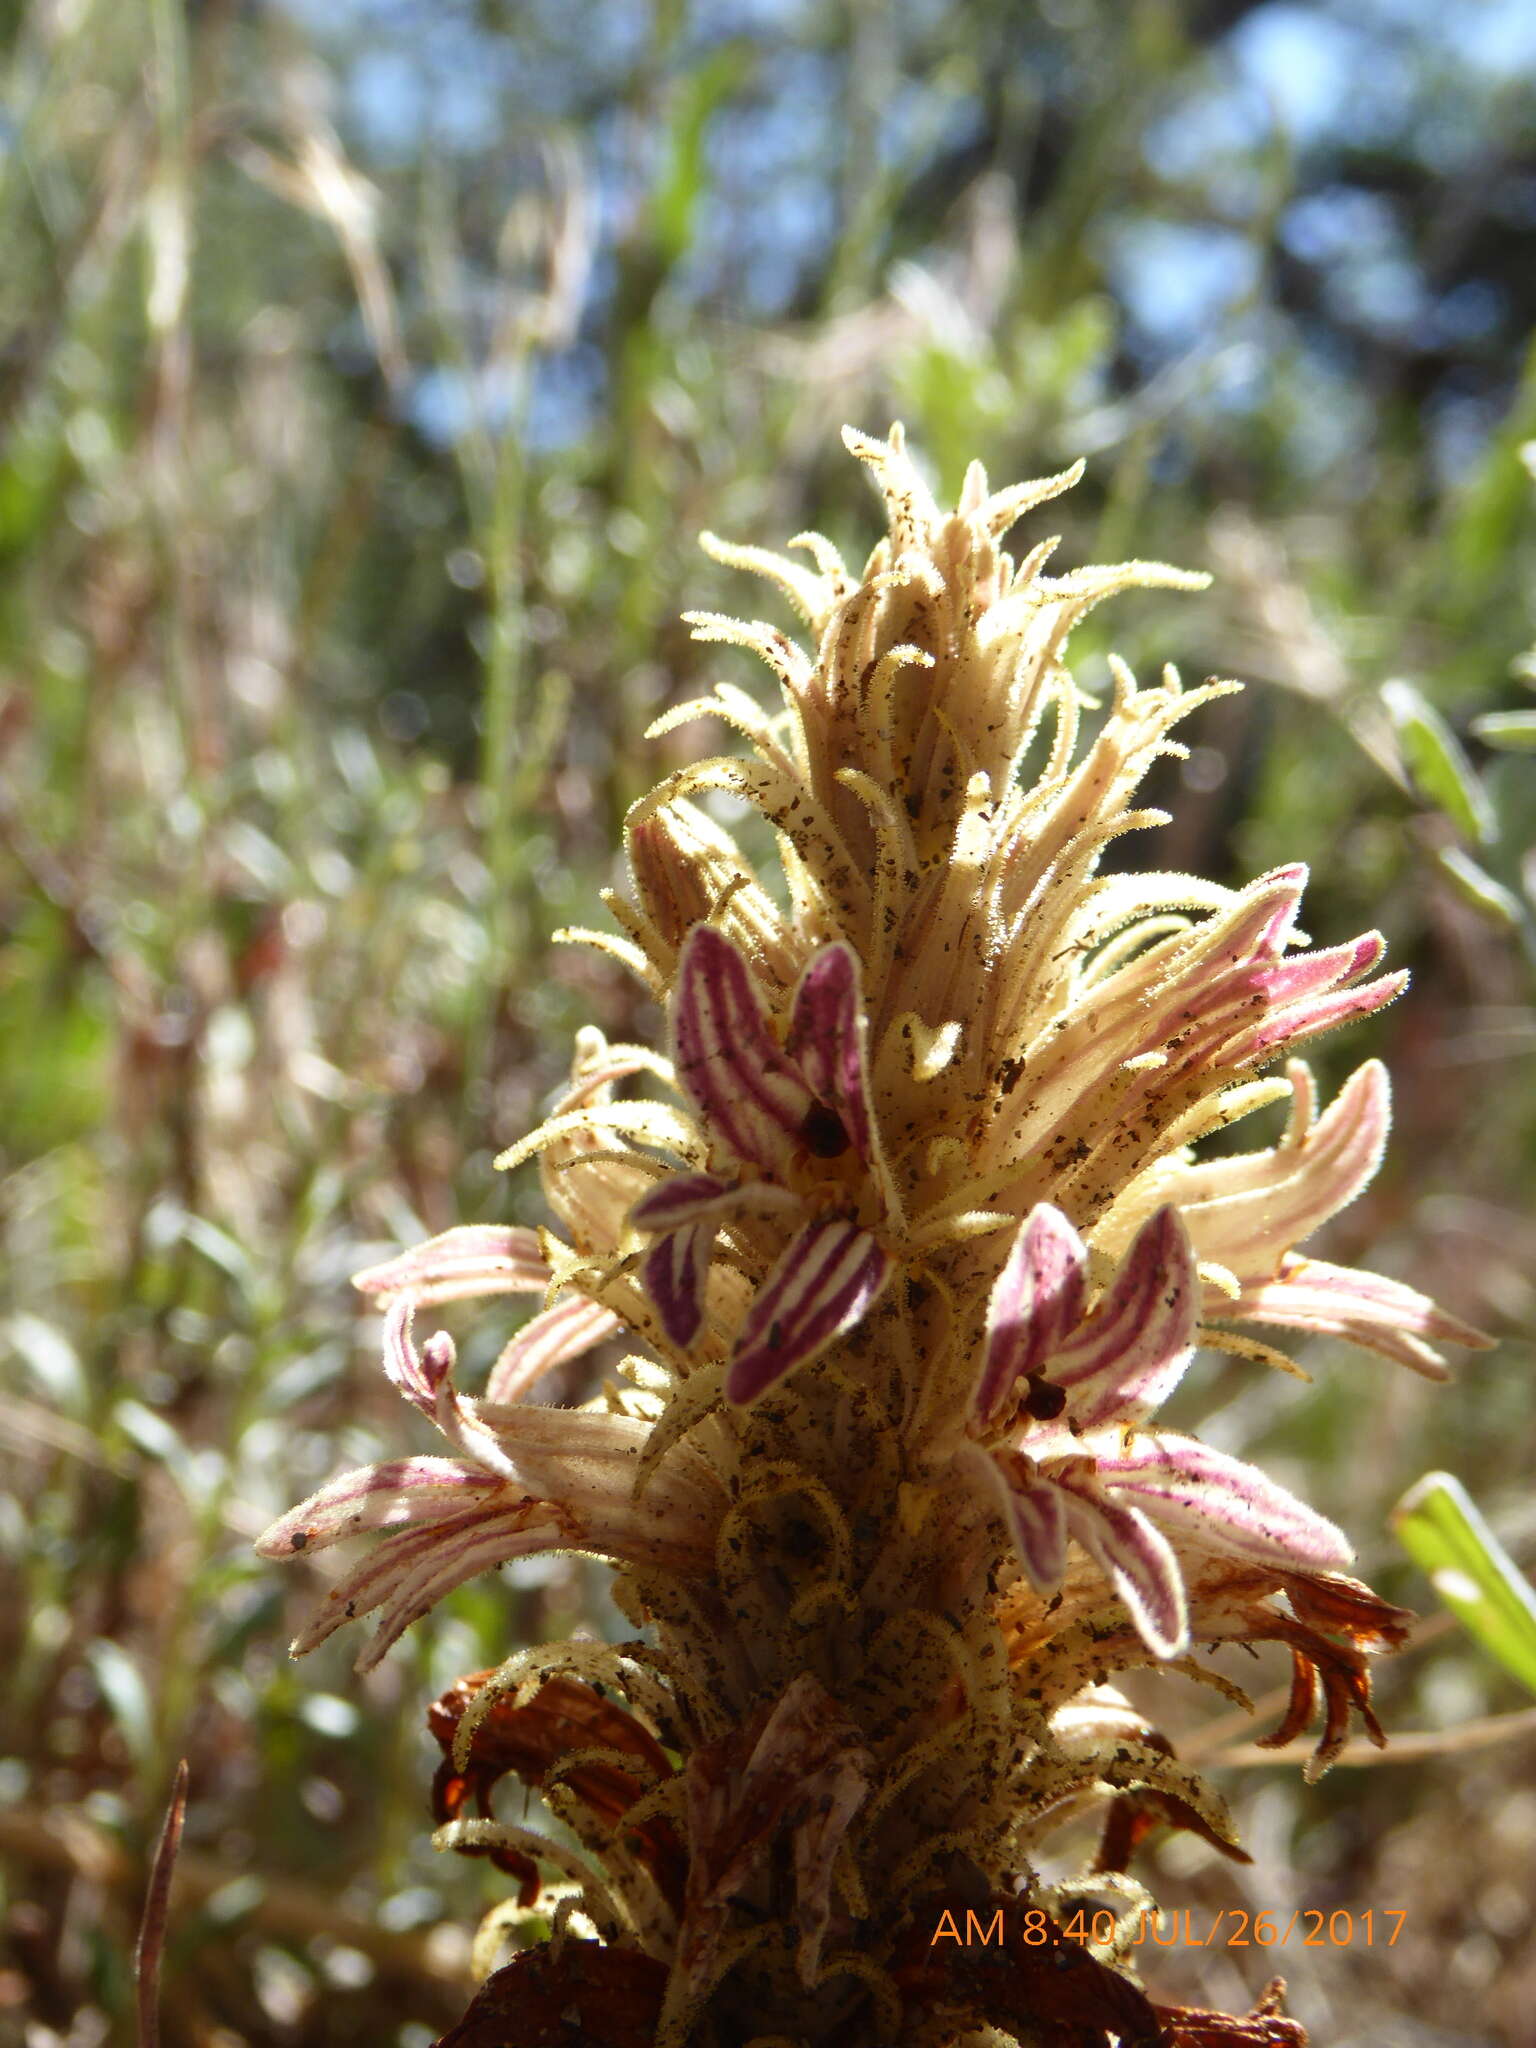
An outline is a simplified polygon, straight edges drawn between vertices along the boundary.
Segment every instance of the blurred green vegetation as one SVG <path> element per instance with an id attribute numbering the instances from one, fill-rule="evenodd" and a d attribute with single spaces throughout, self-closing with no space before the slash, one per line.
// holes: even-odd
<path id="1" fill-rule="evenodd" d="M 1129 857 L 1233 879 L 1299 856 L 1315 864 L 1307 925 L 1328 942 L 1380 923 L 1417 979 L 1411 997 L 1321 1057 L 1329 1084 L 1369 1051 L 1393 1065 L 1399 1134 L 1382 1179 L 1334 1228 L 1334 1254 L 1403 1275 L 1507 1339 L 1444 1392 L 1320 1345 L 1313 1390 L 1208 1361 L 1217 1442 L 1245 1444 L 1358 1536 L 1364 1570 L 1389 1596 L 1431 1604 L 1386 1535 L 1388 1506 L 1429 1465 L 1454 1470 L 1529 1568 L 1536 1024 L 1529 963 L 1536 783 L 1507 736 L 1532 682 L 1536 287 L 1536 37 L 1521 1 L 1050 1 L 500 3 L 17 0 L 0 12 L 0 1472 L 1 2041 L 78 2048 L 127 2037 L 131 1932 L 176 1757 L 191 1758 L 193 1795 L 165 1978 L 169 2043 L 424 2043 L 462 2007 L 467 1934 L 498 1883 L 428 1848 L 426 1699 L 522 1640 L 608 1624 L 600 1571 L 540 1560 L 463 1591 L 364 1685 L 334 1642 L 296 1672 L 284 1649 L 317 1581 L 255 1560 L 249 1538 L 334 1470 L 415 1442 L 345 1279 L 388 1249 L 464 1219 L 538 1219 L 532 1176 L 504 1184 L 488 1163 L 534 1119 L 581 1021 L 644 1036 L 654 1020 L 603 960 L 550 946 L 560 923 L 597 921 L 627 803 L 712 733 L 642 743 L 649 719 L 717 672 L 676 621 L 685 605 L 758 605 L 693 546 L 699 526 L 769 545 L 814 524 L 861 558 L 876 511 L 835 430 L 901 418 L 945 490 L 977 454 L 1000 483 L 1090 456 L 1088 479 L 1062 506 L 1064 563 L 1142 554 L 1217 571 L 1205 598 L 1132 598 L 1089 623 L 1075 653 L 1090 688 L 1108 651 L 1255 683 L 1205 712 L 1157 792 L 1175 823 Z M 1536 2000 L 1529 1879 L 1536 1773 L 1529 1745 L 1488 1745 L 1301 1787 L 1293 1767 L 1227 1775 L 1256 1863 L 1237 1875 L 1167 1850 L 1156 1883 L 1170 1901 L 1408 1909 L 1395 1949 L 1288 1953 L 1281 1963 L 1315 2038 L 1475 2048 L 1521 2038 Z M 1443 1628 L 1382 1673 L 1388 1725 L 1453 1728 L 1517 1705 L 1519 1687 Z M 1278 1959 L 1167 1954 L 1161 1992 L 1241 2007 Z M 1209 1710 L 1164 1679 L 1158 1708 L 1181 1737 Z M 470 1376 L 505 1332 L 468 1339 Z"/>

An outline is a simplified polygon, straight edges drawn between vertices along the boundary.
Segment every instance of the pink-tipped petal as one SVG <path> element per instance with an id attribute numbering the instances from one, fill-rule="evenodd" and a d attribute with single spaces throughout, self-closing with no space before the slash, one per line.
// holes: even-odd
<path id="1" fill-rule="evenodd" d="M 497 1514 L 469 1518 L 449 1531 L 440 1529 L 430 1532 L 434 1540 L 422 1546 L 414 1559 L 395 1558 L 393 1576 L 384 1587 L 376 1628 L 354 1664 L 361 1674 L 373 1669 L 408 1627 L 426 1615 L 451 1592 L 469 1580 L 513 1560 L 557 1548 L 566 1537 L 561 1522 L 543 1502 L 532 1500 L 512 1505 Z"/>
<path id="2" fill-rule="evenodd" d="M 668 1338 L 682 1349 L 691 1346 L 703 1321 L 705 1288 L 716 1226 L 713 1222 L 688 1225 L 661 1238 L 647 1251 L 641 1265 L 641 1281 L 658 1313 Z"/>
<path id="3" fill-rule="evenodd" d="M 857 956 L 845 941 L 819 950 L 805 970 L 795 994 L 786 1049 L 817 1100 L 835 1113 L 852 1145 L 866 1164 L 872 1157 L 872 1135 L 865 1062 L 866 1027 L 860 998 L 861 972 Z"/>
<path id="4" fill-rule="evenodd" d="M 816 1105 L 815 1097 L 775 1041 L 749 969 L 735 947 L 712 926 L 699 925 L 690 934 L 681 952 L 672 1012 L 673 1051 L 678 1079 L 698 1110 L 708 1131 L 741 1161 L 780 1171 L 792 1164 L 806 1120 Z"/>
<path id="5" fill-rule="evenodd" d="M 432 1550 L 437 1539 L 453 1543 L 467 1530 L 481 1523 L 481 1517 L 469 1512 L 435 1525 L 396 1532 L 368 1551 L 331 1588 L 291 1645 L 290 1654 L 296 1658 L 308 1654 L 348 1621 L 368 1616 L 388 1597 L 395 1582 L 416 1567 Z"/>
<path id="6" fill-rule="evenodd" d="M 1222 1265 L 1245 1285 L 1274 1277 L 1285 1254 L 1356 1198 L 1377 1171 L 1390 1124 L 1390 1090 L 1385 1068 L 1373 1060 L 1354 1072 L 1323 1116 L 1309 1127 L 1304 1119 L 1311 1094 L 1304 1069 L 1293 1069 L 1293 1086 L 1304 1089 L 1302 1119 L 1281 1144 L 1267 1150 L 1174 1168 L 1163 1176 L 1160 1184 L 1178 1206 L 1200 1258 Z M 1207 1295 L 1206 1312 L 1217 1319 L 1232 1312 L 1229 1302 L 1213 1290 Z"/>
<path id="7" fill-rule="evenodd" d="M 1117 1498 L 1205 1546 L 1268 1563 L 1329 1569 L 1348 1564 L 1354 1553 L 1340 1530 L 1251 1465 L 1190 1438 L 1161 1432 L 1141 1438 L 1120 1439 L 1094 1449 L 1098 1476 Z"/>
<path id="8" fill-rule="evenodd" d="M 553 1368 L 581 1356 L 622 1327 L 618 1316 L 583 1296 L 570 1296 L 534 1316 L 505 1346 L 493 1366 L 483 1395 L 487 1404 L 509 1405 L 522 1399 L 538 1379 Z"/>
<path id="9" fill-rule="evenodd" d="M 1346 1022 L 1368 1016 L 1392 1002 L 1408 985 L 1409 975 L 1401 970 L 1359 987 L 1339 989 L 1294 1003 L 1230 1043 L 1224 1055 L 1235 1063 L 1246 1063 L 1265 1057 Z"/>
<path id="10" fill-rule="evenodd" d="M 1296 863 L 1259 877 L 1242 892 L 1228 913 L 1218 921 L 1210 943 L 1200 947 L 1199 979 L 1208 986 L 1235 969 L 1250 971 L 1256 962 L 1275 960 L 1283 954 L 1295 924 L 1306 879 L 1306 867 Z"/>
<path id="11" fill-rule="evenodd" d="M 1159 1659 L 1176 1656 L 1188 1647 L 1187 1601 L 1178 1562 L 1166 1538 L 1138 1508 L 1119 1502 L 1085 1468 L 1077 1469 L 1075 1464 L 1052 1476 L 1063 1491 L 1069 1532 L 1095 1560 L 1124 1602 L 1144 1642 Z"/>
<path id="12" fill-rule="evenodd" d="M 726 1399 L 735 1405 L 749 1404 L 860 1321 L 883 1288 L 893 1267 L 889 1256 L 869 1233 L 849 1220 L 833 1219 L 811 1224 L 791 1242 L 759 1290 L 741 1330 L 725 1383 Z"/>
<path id="13" fill-rule="evenodd" d="M 365 1294 L 378 1298 L 410 1293 L 419 1307 L 446 1301 L 515 1292 L 541 1292 L 548 1284 L 550 1275 L 535 1231 L 519 1226 L 465 1225 L 443 1233 L 390 1260 L 355 1274 L 352 1284 Z"/>
<path id="14" fill-rule="evenodd" d="M 1381 933 L 1372 931 L 1355 940 L 1330 949 L 1296 954 L 1260 969 L 1253 977 L 1271 1003 L 1279 1007 L 1353 982 L 1380 962 L 1387 948 Z"/>
<path id="15" fill-rule="evenodd" d="M 1276 958 L 1286 950 L 1307 885 L 1307 861 L 1293 860 L 1281 868 L 1274 868 L 1249 885 L 1244 893 L 1256 914 L 1242 921 L 1252 952 Z"/>
<path id="16" fill-rule="evenodd" d="M 260 1556 L 280 1558 L 321 1550 L 341 1539 L 366 1530 L 447 1520 L 505 1492 L 504 1483 L 479 1469 L 453 1459 L 425 1456 L 384 1462 L 345 1473 L 277 1520 L 254 1542 Z"/>
<path id="17" fill-rule="evenodd" d="M 1155 1412 L 1179 1382 L 1191 1356 L 1199 1294 L 1194 1257 L 1179 1211 L 1167 1204 L 1152 1215 L 1136 1235 L 1099 1310 L 1059 1353 L 1050 1376 L 1068 1391 L 1068 1415 L 1087 1427 L 1110 1420 L 1139 1421 Z"/>
<path id="18" fill-rule="evenodd" d="M 1082 1316 L 1086 1252 L 1075 1230 L 1058 1209 L 1041 1202 L 1022 1226 L 988 1300 L 983 1368 L 973 1396 L 973 1416 L 981 1426 L 990 1425 L 1004 1409 L 1019 1378 L 1046 1370 Z"/>
<path id="19" fill-rule="evenodd" d="M 351 1576 L 334 1587 L 322 1609 L 292 1647 L 295 1655 L 303 1654 L 344 1622 L 381 1608 L 377 1626 L 355 1662 L 358 1672 L 373 1670 L 404 1631 L 461 1584 L 510 1560 L 555 1548 L 566 1538 L 560 1520 L 543 1501 L 513 1499 L 503 1508 L 465 1516 L 458 1521 L 388 1538 Z"/>
<path id="20" fill-rule="evenodd" d="M 1445 1342 L 1472 1349 L 1487 1349 L 1491 1339 L 1441 1309 L 1428 1297 L 1405 1284 L 1374 1273 L 1307 1258 L 1286 1260 L 1279 1278 L 1246 1290 L 1238 1301 L 1224 1305 L 1224 1316 L 1333 1335 L 1404 1364 L 1426 1377 L 1444 1381 L 1448 1371 L 1433 1342 Z"/>
<path id="21" fill-rule="evenodd" d="M 412 1603 L 397 1624 L 371 1640 L 358 1660 L 358 1669 L 370 1669 L 402 1631 L 454 1586 L 508 1559 L 555 1547 L 568 1538 L 557 1511 L 546 1503 L 504 1488 L 467 1512 L 389 1533 L 334 1585 L 292 1645 L 291 1655 L 304 1656 L 348 1621 L 360 1619 L 429 1581 L 435 1585 L 430 1598 L 420 1605 Z"/>
<path id="22" fill-rule="evenodd" d="M 1254 895 L 1267 897 L 1271 905 L 1268 917 L 1255 939 L 1256 950 L 1278 955 L 1289 942 L 1308 880 L 1308 865 L 1299 862 L 1288 864 L 1267 873 L 1253 885 Z"/>

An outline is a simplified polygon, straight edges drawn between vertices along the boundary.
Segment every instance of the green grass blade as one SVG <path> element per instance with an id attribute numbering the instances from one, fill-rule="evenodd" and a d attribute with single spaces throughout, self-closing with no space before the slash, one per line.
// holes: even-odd
<path id="1" fill-rule="evenodd" d="M 1473 719 L 1470 729 L 1478 738 L 1491 747 L 1511 751 L 1536 750 L 1536 711 L 1503 711 L 1488 713 Z"/>
<path id="2" fill-rule="evenodd" d="M 1441 848 L 1436 856 L 1437 864 L 1461 897 L 1493 923 L 1517 929 L 1526 915 L 1520 900 L 1459 848 Z"/>
<path id="3" fill-rule="evenodd" d="M 1392 1513 L 1391 1522 L 1400 1543 L 1429 1576 L 1437 1594 L 1481 1644 L 1534 1694 L 1536 1690 L 1536 1590 L 1517 1569 L 1459 1481 L 1450 1474 L 1431 1472 L 1409 1489 Z"/>

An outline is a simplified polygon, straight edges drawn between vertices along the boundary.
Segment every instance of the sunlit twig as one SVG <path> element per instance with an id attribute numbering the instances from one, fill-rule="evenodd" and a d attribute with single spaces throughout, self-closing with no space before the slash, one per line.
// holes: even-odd
<path id="1" fill-rule="evenodd" d="M 134 1956 L 139 2048 L 159 2048 L 159 1979 L 167 1924 L 170 1893 L 185 1815 L 189 1773 L 185 1757 L 177 1767 L 170 1800 L 156 1849 Z"/>

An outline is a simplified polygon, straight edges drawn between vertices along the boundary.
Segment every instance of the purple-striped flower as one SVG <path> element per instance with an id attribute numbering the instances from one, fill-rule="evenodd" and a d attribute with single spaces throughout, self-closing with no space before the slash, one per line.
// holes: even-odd
<path id="1" fill-rule="evenodd" d="M 856 1324 L 876 1300 L 892 1271 L 892 1258 L 864 1220 L 881 1182 L 877 1140 L 869 1105 L 858 959 L 846 942 L 816 952 L 796 987 L 781 1045 L 745 959 L 715 927 L 699 924 L 682 947 L 670 1020 L 675 1073 L 708 1141 L 710 1170 L 670 1176 L 640 1198 L 629 1211 L 632 1226 L 657 1235 L 642 1264 L 643 1281 L 671 1341 L 685 1349 L 695 1342 L 704 1321 L 711 1254 L 720 1224 L 743 1210 L 802 1219 L 763 1282 L 735 1338 L 724 1390 L 731 1403 L 748 1404 Z"/>
<path id="2" fill-rule="evenodd" d="M 292 1646 L 294 1655 L 307 1653 L 347 1621 L 377 1613 L 376 1626 L 357 1663 L 371 1669 L 403 1632 L 457 1585 L 512 1559 L 560 1547 L 577 1547 L 623 1560 L 696 1568 L 708 1557 L 721 1494 L 696 1456 L 669 1466 L 640 1505 L 633 1497 L 633 1472 L 650 1424 L 627 1415 L 518 1406 L 537 1377 L 586 1353 L 617 1326 L 611 1312 L 579 1296 L 565 1296 L 532 1318 L 508 1343 L 493 1367 L 483 1400 L 464 1397 L 455 1387 L 455 1346 L 443 1331 L 417 1346 L 411 1333 L 415 1308 L 426 1303 L 544 1289 L 550 1277 L 531 1231 L 466 1225 L 355 1277 L 358 1289 L 386 1303 L 382 1351 L 386 1374 L 404 1397 L 445 1437 L 458 1456 L 422 1455 L 387 1460 L 342 1474 L 268 1527 L 255 1548 L 274 1559 L 319 1552 L 349 1537 L 378 1532 L 384 1539 L 342 1575 Z"/>
<path id="3" fill-rule="evenodd" d="M 969 1445 L 966 1456 L 1003 1511 L 1021 1567 L 1042 1597 L 1059 1592 L 1066 1572 L 1070 1538 L 1094 1559 L 1124 1601 L 1148 1647 L 1161 1658 L 1180 1654 L 1190 1640 L 1185 1586 L 1175 1546 L 1293 1568 L 1334 1568 L 1353 1555 L 1341 1532 L 1253 1467 L 1186 1436 L 1145 1426 L 1181 1379 L 1195 1345 L 1199 1285 L 1191 1242 L 1177 1211 L 1164 1205 L 1142 1226 L 1097 1307 L 1085 1314 L 1087 1250 L 1065 1216 L 1041 1203 L 1022 1226 L 990 1297 L 986 1340 L 969 1418 L 974 1435 L 988 1438 L 1023 1417 L 1012 1442 Z"/>

